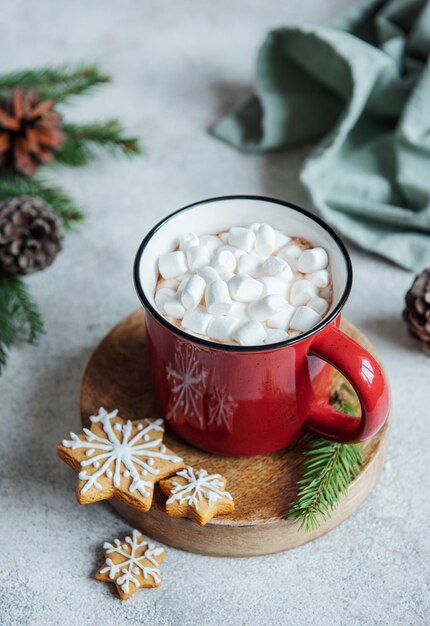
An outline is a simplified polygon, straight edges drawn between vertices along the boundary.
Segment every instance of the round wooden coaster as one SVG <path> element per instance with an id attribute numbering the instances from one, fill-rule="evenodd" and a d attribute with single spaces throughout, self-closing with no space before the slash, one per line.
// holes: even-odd
<path id="1" fill-rule="evenodd" d="M 374 486 L 382 470 L 387 446 L 389 425 L 388 421 L 381 431 L 363 446 L 364 465 L 360 474 L 353 482 L 330 519 L 322 523 L 318 529 L 307 533 L 300 530 L 297 524 L 287 519 L 290 504 L 295 497 L 303 457 L 299 446 L 263 456 L 233 458 L 213 455 L 190 446 L 168 429 L 164 439 L 166 445 L 182 456 L 187 464 L 226 476 L 228 490 L 233 494 L 236 508 L 233 514 L 215 518 L 203 528 L 186 518 L 170 518 L 164 511 L 164 498 L 157 486 L 150 512 L 143 513 L 115 499 L 110 501 L 120 514 L 132 525 L 153 538 L 181 549 L 206 555 L 227 556 L 251 556 L 273 553 L 290 549 L 311 541 L 330 531 L 351 515 L 363 502 Z M 118 324 L 97 347 L 88 364 L 82 381 L 80 405 L 82 422 L 88 427 L 88 418 L 102 406 L 109 410 L 118 409 L 120 415 L 134 419 L 157 416 L 151 392 L 146 345 L 146 331 L 143 310 L 138 310 Z M 343 320 L 342 330 L 374 353 L 367 339 L 351 324 Z M 334 378 L 334 390 L 344 381 L 337 371 Z"/>

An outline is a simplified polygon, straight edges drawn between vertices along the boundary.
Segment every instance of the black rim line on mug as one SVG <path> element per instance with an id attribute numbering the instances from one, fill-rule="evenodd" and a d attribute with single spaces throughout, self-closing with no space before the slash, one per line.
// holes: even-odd
<path id="1" fill-rule="evenodd" d="M 134 285 L 141 302 L 161 324 L 183 339 L 207 348 L 223 351 L 245 353 L 265 352 L 278 349 L 295 344 L 315 334 L 333 321 L 342 309 L 351 291 L 353 275 L 351 259 L 345 245 L 342 240 L 332 228 L 319 217 L 296 205 L 276 198 L 256 195 L 228 195 L 209 198 L 195 202 L 179 209 L 165 217 L 151 229 L 140 244 L 136 254 L 134 265 Z M 294 210 L 306 216 L 324 229 L 332 238 L 338 246 L 345 260 L 347 272 L 347 277 L 344 290 L 335 308 L 318 324 L 310 330 L 296 337 L 274 344 L 268 344 L 253 346 L 239 346 L 228 344 L 221 344 L 197 337 L 186 332 L 175 326 L 160 314 L 157 310 L 149 301 L 145 294 L 140 281 L 140 264 L 142 255 L 148 243 L 155 233 L 163 227 L 166 223 L 175 218 L 178 214 L 208 203 L 225 201 L 230 200 L 250 200 L 266 202 L 281 205 Z"/>

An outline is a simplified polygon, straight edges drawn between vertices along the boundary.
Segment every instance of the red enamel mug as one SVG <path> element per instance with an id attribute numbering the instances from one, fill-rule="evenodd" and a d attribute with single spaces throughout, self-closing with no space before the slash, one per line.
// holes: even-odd
<path id="1" fill-rule="evenodd" d="M 225 455 L 254 455 L 267 453 L 292 445 L 307 431 L 340 442 L 360 442 L 372 437 L 382 426 L 388 415 L 389 393 L 381 368 L 369 352 L 339 330 L 341 313 L 350 292 L 352 281 L 351 261 L 343 242 L 324 221 L 302 209 L 287 202 L 259 196 L 226 196 L 201 201 L 182 208 L 164 219 L 149 232 L 138 249 L 134 270 L 136 289 L 145 310 L 150 361 L 154 392 L 159 408 L 173 430 L 188 442 L 202 449 Z M 301 236 L 328 252 L 332 272 L 333 298 L 331 308 L 321 323 L 302 335 L 276 344 L 247 347 L 219 344 L 186 333 L 166 320 L 157 309 L 154 299 L 159 255 L 176 247 L 179 235 L 191 231 L 200 235 L 217 233 L 233 226 L 246 225 L 256 222 L 265 222 L 291 236 Z M 354 418 L 333 408 L 328 404 L 333 370 L 332 365 L 352 383 L 361 403 L 361 419 Z"/>

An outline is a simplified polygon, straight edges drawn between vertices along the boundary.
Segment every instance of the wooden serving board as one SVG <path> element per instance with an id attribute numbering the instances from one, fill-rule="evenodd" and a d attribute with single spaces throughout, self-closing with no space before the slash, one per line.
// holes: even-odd
<path id="1" fill-rule="evenodd" d="M 164 441 L 183 458 L 187 464 L 226 476 L 228 490 L 233 494 L 236 508 L 233 514 L 215 518 L 203 528 L 186 518 L 170 518 L 164 511 L 164 498 L 157 486 L 152 507 L 149 512 L 143 513 L 115 499 L 110 501 L 117 511 L 132 525 L 153 538 L 181 549 L 206 555 L 227 556 L 251 556 L 273 553 L 294 548 L 324 535 L 349 517 L 363 502 L 374 486 L 382 470 L 387 446 L 389 425 L 388 420 L 382 430 L 363 446 L 364 465 L 360 474 L 353 482 L 330 519 L 322 523 L 318 529 L 307 533 L 298 529 L 298 524 L 288 520 L 288 510 L 295 497 L 303 459 L 300 446 L 261 456 L 247 457 L 224 457 L 205 452 L 187 444 L 171 431 L 167 430 Z M 88 364 L 82 382 L 80 403 L 82 423 L 88 427 L 90 416 L 102 406 L 109 410 L 118 409 L 121 416 L 133 419 L 158 416 L 152 397 L 146 346 L 146 331 L 143 311 L 139 310 L 129 316 L 112 329 L 95 350 Z M 342 330 L 374 353 L 373 349 L 365 337 L 351 324 L 343 320 Z M 336 372 L 334 379 L 334 390 L 345 380 Z"/>

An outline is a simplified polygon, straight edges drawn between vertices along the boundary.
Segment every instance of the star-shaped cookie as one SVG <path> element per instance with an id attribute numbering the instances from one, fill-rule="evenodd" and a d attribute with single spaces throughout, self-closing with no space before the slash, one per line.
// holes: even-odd
<path id="1" fill-rule="evenodd" d="M 85 504 L 115 497 L 142 511 L 149 511 L 153 496 L 154 484 L 184 467 L 184 462 L 163 444 L 164 427 L 162 419 L 149 420 L 147 419 L 132 421 L 121 418 L 116 410 L 109 413 L 100 407 L 98 415 L 90 417 L 91 429 L 84 428 L 82 435 L 70 434 L 71 439 L 60 442 L 57 449 L 59 457 L 80 474 L 76 494 L 79 504 Z"/>
<path id="2" fill-rule="evenodd" d="M 166 505 L 166 513 L 173 517 L 188 517 L 202 526 L 212 519 L 216 515 L 228 514 L 234 510 L 234 503 L 231 494 L 225 491 L 226 479 L 218 474 L 209 475 L 207 471 L 203 469 L 196 470 L 188 466 L 170 478 L 160 482 L 160 487 L 163 493 L 167 498 Z"/>
<path id="3" fill-rule="evenodd" d="M 105 582 L 114 582 L 121 599 L 126 600 L 140 588 L 151 588 L 160 586 L 160 565 L 167 552 L 162 548 L 146 542 L 139 531 L 133 529 L 132 536 L 126 536 L 123 540 L 115 539 L 113 543 L 105 542 L 103 546 L 105 561 L 95 575 L 96 579 Z"/>

